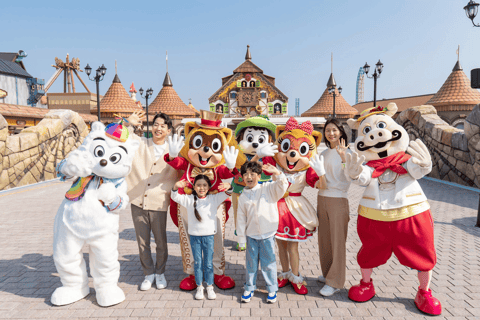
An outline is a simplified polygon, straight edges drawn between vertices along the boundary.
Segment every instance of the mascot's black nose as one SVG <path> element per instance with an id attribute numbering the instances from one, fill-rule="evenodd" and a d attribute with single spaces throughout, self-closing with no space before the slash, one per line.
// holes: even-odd
<path id="1" fill-rule="evenodd" d="M 290 152 L 290 157 L 294 158 L 296 156 L 296 152 L 295 151 L 291 151 L 293 152 Z"/>
<path id="2" fill-rule="evenodd" d="M 205 146 L 203 149 L 206 154 L 210 149 L 208 146 Z"/>
<path id="3" fill-rule="evenodd" d="M 370 135 L 370 139 L 373 140 L 374 140 L 374 136 L 372 135 Z"/>
<path id="4" fill-rule="evenodd" d="M 258 143 L 254 143 L 251 145 L 255 148 L 259 147 L 258 146 Z"/>
<path id="5" fill-rule="evenodd" d="M 107 160 L 103 159 L 100 161 L 100 165 L 103 167 L 104 167 L 108 164 Z"/>

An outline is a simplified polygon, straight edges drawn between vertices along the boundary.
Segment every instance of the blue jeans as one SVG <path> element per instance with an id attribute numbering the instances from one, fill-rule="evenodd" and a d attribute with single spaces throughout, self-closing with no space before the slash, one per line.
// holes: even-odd
<path id="1" fill-rule="evenodd" d="M 213 285 L 214 277 L 213 264 L 214 242 L 214 235 L 200 236 L 190 235 L 190 243 L 194 260 L 194 271 L 195 279 L 197 286 L 201 286 L 204 279 L 208 286 Z M 202 257 L 202 252 L 203 254 L 203 260 Z"/>
<path id="2" fill-rule="evenodd" d="M 247 291 L 254 291 L 256 288 L 256 281 L 259 261 L 261 265 L 261 270 L 267 286 L 267 290 L 269 293 L 278 291 L 277 272 L 275 249 L 275 243 L 274 236 L 265 239 L 259 240 L 254 239 L 247 236 L 246 251 L 246 282 L 243 287 Z"/>

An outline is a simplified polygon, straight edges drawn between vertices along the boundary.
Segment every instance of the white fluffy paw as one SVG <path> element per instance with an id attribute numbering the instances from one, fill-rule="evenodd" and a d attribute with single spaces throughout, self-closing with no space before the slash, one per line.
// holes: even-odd
<path id="1" fill-rule="evenodd" d="M 96 289 L 96 299 L 98 304 L 103 307 L 106 307 L 118 304 L 124 301 L 125 297 L 124 293 L 121 288 L 120 288 L 116 285 L 112 285 L 114 286 L 110 286 L 102 288 Z"/>
<path id="2" fill-rule="evenodd" d="M 114 184 L 112 183 L 103 183 L 99 188 L 97 192 L 98 200 L 99 200 L 103 201 L 105 205 L 109 205 L 116 199 L 117 195 L 117 191 Z"/>
<path id="3" fill-rule="evenodd" d="M 86 148 L 82 146 L 77 149 L 71 152 L 68 156 L 65 164 L 62 169 L 62 173 L 67 174 L 65 175 L 71 176 L 86 177 L 92 174 L 93 166 L 94 168 L 95 163 L 94 159 L 90 152 L 85 149 Z"/>
<path id="4" fill-rule="evenodd" d="M 51 297 L 51 303 L 54 305 L 61 306 L 73 303 L 77 301 L 82 299 L 88 295 L 90 290 L 88 286 L 82 288 L 74 287 L 64 287 L 64 286 L 56 289 L 53 293 Z"/>

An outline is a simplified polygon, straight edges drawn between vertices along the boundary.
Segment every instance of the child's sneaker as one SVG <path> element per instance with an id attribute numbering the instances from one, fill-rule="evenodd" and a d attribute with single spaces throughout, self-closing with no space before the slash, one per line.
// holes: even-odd
<path id="1" fill-rule="evenodd" d="M 236 247 L 237 251 L 245 251 L 246 249 L 246 244 L 237 243 Z"/>
<path id="2" fill-rule="evenodd" d="M 277 299 L 277 292 L 270 292 L 272 293 L 268 293 L 267 299 L 267 303 L 275 303 Z"/>
<path id="3" fill-rule="evenodd" d="M 207 297 L 209 300 L 213 300 L 216 299 L 216 295 L 214 291 L 213 285 L 206 287 Z M 202 293 L 203 295 L 203 292 Z"/>
<path id="4" fill-rule="evenodd" d="M 199 300 L 203 300 L 204 298 L 204 288 L 202 285 L 197 287 L 197 291 L 195 297 L 195 299 Z"/>
<path id="5" fill-rule="evenodd" d="M 247 291 L 245 290 L 241 298 L 241 301 L 246 303 L 250 302 L 251 299 L 254 293 L 252 292 L 254 291 Z"/>

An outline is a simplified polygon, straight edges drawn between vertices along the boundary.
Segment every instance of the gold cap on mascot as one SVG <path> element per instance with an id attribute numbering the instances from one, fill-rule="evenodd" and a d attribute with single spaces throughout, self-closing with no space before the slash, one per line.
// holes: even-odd
<path id="1" fill-rule="evenodd" d="M 363 110 L 360 114 L 360 116 L 357 120 L 357 122 L 360 122 L 366 118 L 372 115 L 379 114 L 384 113 L 382 114 L 387 114 L 389 117 L 393 116 L 397 110 L 394 111 L 390 109 L 392 109 L 397 106 L 393 103 L 389 103 L 386 107 L 379 106 L 370 108 Z M 392 114 L 388 111 L 393 111 L 393 114 Z"/>
<path id="2" fill-rule="evenodd" d="M 222 126 L 221 125 L 224 114 L 218 113 L 213 112 L 205 110 L 200 110 L 200 113 L 201 121 L 198 125 L 203 128 L 212 129 L 220 129 L 224 127 Z"/>

